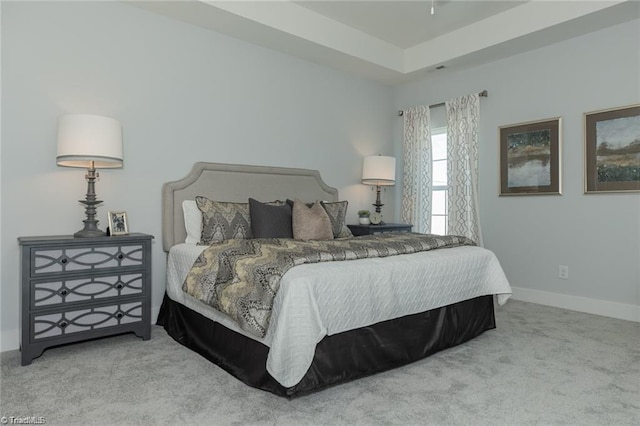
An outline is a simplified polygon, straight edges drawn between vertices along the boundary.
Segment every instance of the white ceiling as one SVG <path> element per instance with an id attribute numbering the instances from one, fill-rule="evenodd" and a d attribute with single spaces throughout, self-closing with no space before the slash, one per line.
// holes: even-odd
<path id="1" fill-rule="evenodd" d="M 348 0 L 302 1 L 270 0 L 246 1 L 181 0 L 177 1 L 126 1 L 138 7 L 325 65 L 387 83 L 397 83 L 421 76 L 443 65 L 449 70 L 478 65 L 640 17 L 640 0 L 532 0 L 528 1 L 434 0 L 435 15 L 430 14 L 432 0 Z"/>
<path id="2" fill-rule="evenodd" d="M 429 14 L 432 4 L 430 0 L 414 1 L 401 0 L 373 1 L 352 0 L 330 1 L 297 1 L 293 3 L 330 18 L 394 45 L 403 50 L 433 39 L 445 33 L 454 31 L 522 4 L 525 1 L 499 1 L 439 0 L 433 2 L 434 15 Z"/>

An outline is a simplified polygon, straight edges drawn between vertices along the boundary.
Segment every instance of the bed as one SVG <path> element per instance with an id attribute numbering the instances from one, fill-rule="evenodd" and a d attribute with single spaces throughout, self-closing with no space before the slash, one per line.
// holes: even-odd
<path id="1" fill-rule="evenodd" d="M 163 185 L 163 248 L 167 253 L 167 287 L 157 321 L 173 339 L 200 354 L 248 385 L 286 397 L 296 397 L 334 385 L 404 365 L 465 342 L 495 327 L 494 300 L 503 305 L 512 293 L 509 284 L 494 254 L 484 248 L 467 246 L 387 257 L 299 265 L 287 271 L 274 298 L 270 324 L 264 337 L 258 337 L 242 329 L 228 316 L 184 292 L 182 285 L 192 264 L 206 247 L 184 242 L 187 238 L 183 202 L 201 196 L 214 200 L 245 203 L 251 196 L 265 201 L 290 199 L 339 201 L 338 191 L 324 183 L 317 170 L 209 163 L 196 163 L 187 177 Z"/>

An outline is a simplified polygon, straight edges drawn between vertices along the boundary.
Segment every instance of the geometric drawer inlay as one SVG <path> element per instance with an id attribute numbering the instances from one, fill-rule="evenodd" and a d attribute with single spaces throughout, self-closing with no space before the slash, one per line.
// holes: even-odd
<path id="1" fill-rule="evenodd" d="M 34 316 L 32 323 L 34 327 L 32 337 L 35 340 L 50 337 L 61 336 L 129 323 L 139 322 L 142 321 L 142 300 L 137 302 L 97 307 L 61 313 L 56 313 Z"/>
<path id="2" fill-rule="evenodd" d="M 109 276 L 96 276 L 82 277 L 73 279 L 63 278 L 55 281 L 37 282 L 32 283 L 33 298 L 31 307 L 40 307 L 66 303 L 77 302 L 112 297 L 142 294 L 143 288 L 143 274 L 139 272 L 137 273 L 125 274 Z"/>
<path id="3" fill-rule="evenodd" d="M 51 249 L 39 249 L 35 251 L 33 258 L 32 273 L 37 274 L 87 270 L 105 268 L 113 268 L 123 266 L 139 266 L 143 264 L 143 245 L 127 245 L 121 246 L 113 245 L 115 246 L 97 247 L 67 248 Z"/>

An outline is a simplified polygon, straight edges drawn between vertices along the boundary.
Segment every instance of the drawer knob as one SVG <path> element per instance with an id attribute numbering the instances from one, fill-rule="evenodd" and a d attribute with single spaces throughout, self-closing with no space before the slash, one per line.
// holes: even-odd
<path id="1" fill-rule="evenodd" d="M 62 296 L 66 296 L 68 294 L 68 290 L 66 289 L 64 289 L 60 291 L 60 293 Z"/>
<path id="2" fill-rule="evenodd" d="M 124 256 L 122 253 L 119 253 L 117 256 L 118 259 L 121 260 L 125 257 Z"/>
<path id="3" fill-rule="evenodd" d="M 118 288 L 119 290 L 123 288 L 125 286 L 121 283 L 118 283 L 116 286 L 117 290 Z"/>
<path id="4" fill-rule="evenodd" d="M 121 312 L 119 312 L 115 314 L 116 318 L 120 319 L 123 318 L 124 314 Z"/>
<path id="5" fill-rule="evenodd" d="M 68 258 L 62 258 L 61 261 L 62 264 L 66 264 L 68 262 Z"/>
<path id="6" fill-rule="evenodd" d="M 65 321 L 63 321 L 59 323 L 59 327 L 63 329 L 67 327 L 68 325 L 69 324 Z"/>

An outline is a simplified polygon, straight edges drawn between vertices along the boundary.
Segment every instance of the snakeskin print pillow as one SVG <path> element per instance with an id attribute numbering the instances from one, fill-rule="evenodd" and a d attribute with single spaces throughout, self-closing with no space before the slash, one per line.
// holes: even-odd
<path id="1" fill-rule="evenodd" d="M 321 202 L 327 213 L 331 222 L 334 238 L 351 237 L 353 235 L 346 225 L 345 221 L 348 204 L 348 201 L 340 201 L 338 202 Z"/>
<path id="2" fill-rule="evenodd" d="M 249 207 L 249 203 L 239 203 L 214 201 L 202 196 L 196 196 L 196 203 L 202 214 L 202 219 L 201 244 L 209 244 L 229 239 L 247 239 L 252 238 L 250 222 Z"/>

